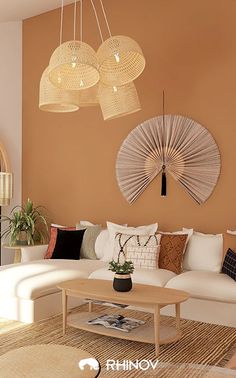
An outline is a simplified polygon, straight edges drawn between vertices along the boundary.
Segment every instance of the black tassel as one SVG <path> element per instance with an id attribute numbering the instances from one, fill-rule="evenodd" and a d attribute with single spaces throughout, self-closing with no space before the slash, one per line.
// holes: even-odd
<path id="1" fill-rule="evenodd" d="M 166 174 L 164 170 L 163 169 L 162 176 L 161 191 L 161 196 L 166 196 L 167 192 L 166 181 Z"/>

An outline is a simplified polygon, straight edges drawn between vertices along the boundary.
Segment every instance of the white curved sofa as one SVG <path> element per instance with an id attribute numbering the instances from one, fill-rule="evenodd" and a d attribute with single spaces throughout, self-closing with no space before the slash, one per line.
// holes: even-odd
<path id="1" fill-rule="evenodd" d="M 188 271 L 178 275 L 172 272 L 162 269 L 152 270 L 136 269 L 132 277 L 133 282 L 182 290 L 186 291 L 191 295 L 190 299 L 181 305 L 181 317 L 183 318 L 215 324 L 219 324 L 232 327 L 236 327 L 236 282 L 231 278 L 225 274 L 216 272 L 204 271 Z M 113 273 L 104 268 L 100 268 L 90 274 L 89 278 L 98 279 L 113 279 Z M 174 306 L 167 306 L 160 311 L 164 315 L 175 316 Z"/>
<path id="2" fill-rule="evenodd" d="M 23 263 L 4 266 L 0 268 L 0 317 L 16 320 L 28 323 L 47 318 L 61 312 L 62 307 L 61 302 L 61 293 L 57 286 L 60 282 L 80 278 L 88 278 L 91 272 L 105 265 L 105 263 L 98 260 L 55 260 L 43 259 L 43 255 L 41 260 L 37 260 Z M 71 298 L 68 306 L 74 307 L 82 302 Z"/>
<path id="3" fill-rule="evenodd" d="M 37 246 L 21 250 L 24 263 L 0 267 L 0 317 L 7 318 L 29 323 L 46 318 L 61 312 L 61 293 L 56 287 L 60 282 L 78 278 L 113 279 L 113 273 L 107 269 L 108 263 L 100 260 L 43 260 L 47 246 Z M 167 270 L 161 269 L 154 270 L 136 269 L 132 277 L 133 282 L 185 290 L 190 293 L 191 298 L 181 306 L 181 314 L 183 318 L 236 327 L 236 282 L 225 274 L 206 271 L 188 271 L 178 275 Z M 174 315 L 174 306 L 169 306 L 161 310 L 164 315 Z M 68 306 L 73 307 L 82 303 L 79 299 L 71 299 Z"/>

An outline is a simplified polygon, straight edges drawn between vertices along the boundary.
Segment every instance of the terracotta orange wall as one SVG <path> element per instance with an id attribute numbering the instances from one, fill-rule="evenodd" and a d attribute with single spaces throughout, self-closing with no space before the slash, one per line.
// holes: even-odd
<path id="1" fill-rule="evenodd" d="M 108 219 L 117 222 L 127 222 L 135 225 L 158 221 L 163 229 L 173 229 L 182 226 L 190 227 L 209 232 L 217 232 L 236 227 L 236 64 L 236 0 L 150 0 L 146 1 L 128 0 L 104 0 L 113 34 L 123 34 L 134 38 L 142 46 L 147 62 L 146 69 L 136 82 L 142 106 L 142 111 L 126 117 L 104 122 L 99 108 L 85 108 L 71 114 L 53 114 L 41 112 L 38 108 L 38 95 L 39 83 L 42 72 L 47 65 L 51 54 L 58 44 L 59 26 L 59 9 L 24 21 L 23 42 L 23 199 L 29 197 L 48 208 L 54 222 L 65 224 L 72 224 L 81 219 L 86 219 L 103 224 Z M 161 113 L 162 95 L 163 87 L 166 93 L 166 107 L 168 113 L 185 115 L 201 123 L 212 133 L 220 148 L 222 159 L 222 172 L 217 186 L 211 198 L 202 206 L 197 205 L 175 181 L 168 177 L 168 197 L 160 198 L 160 178 L 156 179 L 135 204 L 129 205 L 121 195 L 115 178 L 115 163 L 117 153 L 122 142 L 129 132 L 141 122 Z M 84 1 L 85 7 L 84 32 L 85 40 L 97 49 L 100 42 L 94 18 L 89 1 Z M 72 6 L 65 8 L 65 39 L 71 39 L 72 31 Z"/>

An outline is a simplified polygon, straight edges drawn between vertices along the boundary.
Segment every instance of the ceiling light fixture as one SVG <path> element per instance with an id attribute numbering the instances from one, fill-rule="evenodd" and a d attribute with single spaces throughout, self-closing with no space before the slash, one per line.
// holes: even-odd
<path id="1" fill-rule="evenodd" d="M 133 82 L 142 72 L 145 66 L 145 59 L 139 45 L 131 38 L 124 36 L 112 36 L 105 9 L 102 0 L 100 0 L 103 15 L 108 32 L 109 38 L 104 41 L 103 35 L 95 6 L 93 0 L 90 0 L 95 16 L 102 43 L 96 54 L 93 48 L 83 41 L 83 5 L 82 0 L 80 0 L 80 41 L 76 40 L 77 0 L 74 1 L 74 39 L 63 43 L 63 26 L 64 4 L 62 0 L 61 7 L 60 43 L 52 55 L 48 67 L 44 72 L 41 79 L 40 90 L 40 109 L 47 111 L 62 112 L 78 110 L 79 106 L 87 106 L 96 105 L 100 103 L 103 115 L 105 120 L 115 118 L 132 113 L 141 109 L 136 88 Z"/>

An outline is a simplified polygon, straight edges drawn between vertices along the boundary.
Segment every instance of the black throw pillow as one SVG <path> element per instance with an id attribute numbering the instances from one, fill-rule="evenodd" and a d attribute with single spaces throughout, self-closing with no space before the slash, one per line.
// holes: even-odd
<path id="1" fill-rule="evenodd" d="M 80 258 L 80 251 L 85 230 L 68 230 L 58 229 L 57 233 L 57 237 L 55 246 L 51 259 L 66 259 L 79 260 Z"/>
<path id="2" fill-rule="evenodd" d="M 223 263 L 222 272 L 226 274 L 236 281 L 236 252 L 229 248 L 227 252 Z"/>

